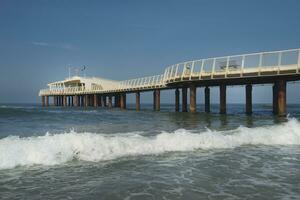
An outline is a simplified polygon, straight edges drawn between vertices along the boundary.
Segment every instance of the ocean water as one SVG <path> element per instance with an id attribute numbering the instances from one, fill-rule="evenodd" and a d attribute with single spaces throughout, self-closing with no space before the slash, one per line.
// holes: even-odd
<path id="1" fill-rule="evenodd" d="M 300 105 L 288 105 L 289 117 L 279 118 L 272 116 L 272 105 L 254 105 L 254 115 L 250 117 L 244 114 L 244 105 L 228 105 L 228 115 L 218 115 L 218 105 L 212 105 L 212 114 L 196 113 L 175 113 L 173 105 L 162 104 L 162 112 L 152 112 L 152 105 L 142 105 L 143 111 L 138 112 L 134 111 L 134 105 L 130 105 L 128 110 L 122 112 L 118 109 L 88 108 L 61 108 L 55 107 L 43 108 L 38 105 L 24 105 L 0 104 L 0 199 L 143 199 L 284 199 L 300 199 Z M 203 111 L 203 105 L 199 105 L 198 111 Z"/>

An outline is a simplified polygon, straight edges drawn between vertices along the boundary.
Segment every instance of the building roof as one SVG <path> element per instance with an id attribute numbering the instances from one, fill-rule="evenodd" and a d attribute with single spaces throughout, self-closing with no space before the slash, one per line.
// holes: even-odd
<path id="1" fill-rule="evenodd" d="M 65 86 L 70 87 L 74 86 L 83 85 L 87 88 L 91 88 L 95 86 L 99 87 L 97 88 L 102 88 L 102 90 L 109 90 L 116 89 L 119 85 L 119 81 L 112 80 L 94 77 L 88 77 L 72 76 L 74 77 L 66 78 L 65 80 L 53 82 L 48 84 L 49 87 L 58 87 Z"/>

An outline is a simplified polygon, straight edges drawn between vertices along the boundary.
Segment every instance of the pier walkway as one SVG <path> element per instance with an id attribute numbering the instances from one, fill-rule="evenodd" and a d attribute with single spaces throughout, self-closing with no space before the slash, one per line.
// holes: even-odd
<path id="1" fill-rule="evenodd" d="M 210 87 L 217 86 L 220 88 L 220 114 L 226 114 L 226 86 L 231 85 L 245 85 L 246 95 L 246 114 L 252 114 L 252 85 L 257 84 L 273 84 L 273 113 L 279 115 L 286 115 L 286 83 L 289 81 L 295 81 L 300 80 L 300 49 L 291 49 L 289 50 L 266 52 L 202 59 L 183 62 L 166 67 L 164 74 L 121 81 L 116 81 L 98 78 L 72 77 L 65 80 L 47 84 L 49 88 L 40 90 L 39 94 L 42 98 L 42 102 L 43 106 L 49 106 L 49 97 L 53 97 L 53 104 L 56 106 L 104 106 L 113 107 L 112 100 L 114 97 L 114 106 L 126 109 L 126 93 L 136 93 L 136 109 L 140 111 L 140 92 L 153 91 L 153 104 L 155 110 L 160 110 L 160 90 L 175 89 L 175 110 L 179 112 L 180 102 L 180 90 L 182 95 L 181 106 L 183 112 L 188 112 L 187 101 L 188 88 L 190 96 L 189 111 L 196 112 L 196 90 L 199 86 L 205 88 L 205 112 L 210 112 Z"/>

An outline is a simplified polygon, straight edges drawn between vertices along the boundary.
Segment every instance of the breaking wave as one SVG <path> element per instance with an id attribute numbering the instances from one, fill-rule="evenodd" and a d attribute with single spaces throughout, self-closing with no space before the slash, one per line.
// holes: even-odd
<path id="1" fill-rule="evenodd" d="M 7 137 L 0 140 L 0 169 L 6 169 L 13 168 L 17 166 L 29 166 L 38 164 L 43 165 L 53 165 L 65 163 L 74 159 L 97 162 L 98 161 L 115 159 L 126 156 L 157 154 L 161 154 L 166 152 L 185 151 L 192 151 L 200 149 L 206 150 L 213 149 L 233 148 L 245 145 L 300 145 L 300 123 L 295 119 L 289 119 L 289 121 L 283 124 L 261 127 L 250 128 L 242 127 L 229 131 L 215 131 L 209 130 L 199 133 L 194 133 L 185 129 L 181 129 L 171 133 L 163 132 L 155 136 L 147 137 L 136 133 L 118 134 L 112 134 L 78 133 L 74 132 L 52 135 L 47 133 L 45 136 L 21 138 L 14 136 Z"/>

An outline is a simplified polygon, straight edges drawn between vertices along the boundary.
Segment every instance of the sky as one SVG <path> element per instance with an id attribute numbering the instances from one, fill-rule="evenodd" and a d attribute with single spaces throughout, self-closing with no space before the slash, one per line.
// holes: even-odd
<path id="1" fill-rule="evenodd" d="M 296 48 L 300 48 L 300 0 L 294 0 L 150 0 L 109 0 L 105 1 L 53 0 L 20 1 L 16 0 L 0 0 L 0 103 L 31 103 L 40 102 L 38 95 L 39 89 L 46 87 L 47 83 L 63 79 L 68 76 L 68 67 L 79 68 L 87 66 L 86 75 L 119 80 L 124 80 L 139 77 L 162 74 L 166 66 L 188 60 L 229 55 Z M 255 86 L 253 92 L 253 103 L 271 103 L 272 92 L 270 84 L 263 86 Z M 228 103 L 245 103 L 244 87 L 229 87 L 228 92 Z M 287 99 L 289 103 L 300 103 L 300 84 L 288 84 L 288 94 Z M 174 102 L 173 91 L 162 91 L 162 102 L 169 103 Z M 218 102 L 218 88 L 212 88 L 212 102 Z M 198 89 L 198 95 L 199 103 L 203 102 L 203 89 Z M 146 102 L 152 102 L 150 93 L 141 98 Z"/>

